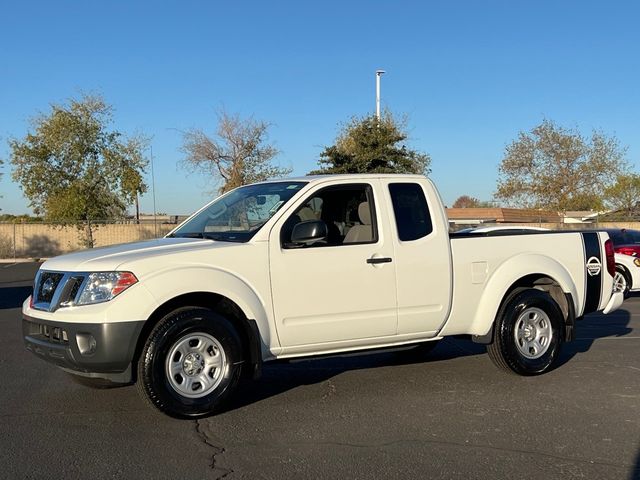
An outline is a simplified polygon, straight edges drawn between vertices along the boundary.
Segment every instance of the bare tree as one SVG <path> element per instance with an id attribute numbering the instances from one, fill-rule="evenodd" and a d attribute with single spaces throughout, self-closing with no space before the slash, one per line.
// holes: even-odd
<path id="1" fill-rule="evenodd" d="M 496 202 L 488 201 L 481 201 L 477 198 L 466 195 L 462 195 L 456 199 L 451 208 L 492 208 L 496 207 Z"/>
<path id="2" fill-rule="evenodd" d="M 549 120 L 545 120 L 530 132 L 521 132 L 517 139 L 506 147 L 505 155 L 499 168 L 498 188 L 494 197 L 516 207 L 553 209 L 558 211 L 600 209 L 604 199 L 604 190 L 616 181 L 617 176 L 625 172 L 628 167 L 625 157 L 626 149 L 621 147 L 616 137 L 608 137 L 598 131 L 594 131 L 590 139 L 585 138 L 578 132 L 560 127 Z"/>
<path id="3" fill-rule="evenodd" d="M 463 196 L 458 197 L 451 208 L 475 208 L 479 206 L 480 202 L 477 198 L 466 195 L 461 195 Z"/>
<path id="4" fill-rule="evenodd" d="M 214 139 L 200 129 L 190 129 L 183 134 L 182 150 L 185 155 L 183 165 L 189 170 L 203 173 L 218 181 L 223 181 L 218 193 L 223 193 L 242 185 L 288 175 L 292 169 L 282 168 L 271 163 L 279 152 L 274 146 L 267 143 L 269 123 L 255 120 L 251 117 L 242 120 L 237 114 L 230 114 L 221 109 L 217 114 L 218 124 Z"/>

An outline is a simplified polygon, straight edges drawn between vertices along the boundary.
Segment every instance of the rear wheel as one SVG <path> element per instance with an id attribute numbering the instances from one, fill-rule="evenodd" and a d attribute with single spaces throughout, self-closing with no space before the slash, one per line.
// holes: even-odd
<path id="1" fill-rule="evenodd" d="M 236 387 L 241 371 L 242 350 L 241 341 L 232 323 L 223 317 L 208 309 L 186 306 L 167 315 L 155 326 L 145 344 L 138 367 L 138 387 L 140 392 L 152 405 L 170 416 L 196 418 L 217 412 Z"/>
<path id="2" fill-rule="evenodd" d="M 502 369 L 522 375 L 536 375 L 544 373 L 552 369 L 559 356 L 561 346 L 564 340 L 564 317 L 558 305 L 547 293 L 534 289 L 513 292 L 501 308 L 494 327 L 494 341 L 487 348 L 490 357 L 495 364 Z"/>
<path id="3" fill-rule="evenodd" d="M 622 292 L 625 298 L 628 296 L 631 286 L 631 280 L 625 268 L 619 265 L 616 265 L 616 271 L 614 277 L 614 291 L 618 292 Z"/>

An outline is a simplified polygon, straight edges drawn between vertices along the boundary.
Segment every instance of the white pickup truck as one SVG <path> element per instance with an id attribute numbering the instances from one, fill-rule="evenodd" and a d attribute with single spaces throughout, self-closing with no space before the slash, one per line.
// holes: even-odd
<path id="1" fill-rule="evenodd" d="M 232 393 L 242 373 L 259 376 L 263 361 L 416 344 L 425 350 L 447 335 L 468 335 L 486 346 L 496 366 L 523 375 L 537 375 L 552 369 L 564 342 L 573 339 L 576 320 L 592 311 L 612 312 L 622 304 L 622 293 L 613 293 L 614 253 L 606 232 L 570 233 L 545 232 L 491 236 L 449 234 L 446 214 L 436 189 L 426 177 L 403 175 L 338 175 L 272 181 L 241 187 L 209 203 L 162 239 L 82 251 L 47 260 L 36 275 L 33 295 L 23 304 L 23 331 L 26 348 L 72 374 L 119 383 L 135 383 L 152 405 L 172 416 L 193 418 L 215 412 Z"/>

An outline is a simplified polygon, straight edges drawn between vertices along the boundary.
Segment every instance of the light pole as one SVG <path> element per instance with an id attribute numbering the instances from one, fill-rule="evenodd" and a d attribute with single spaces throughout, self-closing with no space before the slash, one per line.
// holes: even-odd
<path id="1" fill-rule="evenodd" d="M 383 70 L 376 70 L 376 116 L 379 122 L 380 118 L 380 82 L 381 76 L 385 73 L 387 73 Z"/>
<path id="2" fill-rule="evenodd" d="M 156 203 L 155 184 L 154 167 L 154 163 L 153 150 L 151 145 L 150 148 L 150 160 L 151 166 L 152 186 L 153 204 L 154 226 L 154 238 L 157 238 L 158 235 L 157 230 L 157 216 Z"/>

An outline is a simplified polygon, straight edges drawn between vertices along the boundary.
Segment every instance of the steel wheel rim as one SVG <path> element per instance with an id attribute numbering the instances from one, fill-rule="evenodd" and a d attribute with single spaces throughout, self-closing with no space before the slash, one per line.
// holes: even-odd
<path id="1" fill-rule="evenodd" d="M 517 349 L 526 359 L 537 359 L 544 355 L 549 349 L 553 336 L 553 330 L 549 316 L 543 310 L 533 307 L 526 309 L 521 313 L 516 321 L 514 333 L 514 337 Z"/>
<path id="2" fill-rule="evenodd" d="M 190 398 L 201 398 L 211 393 L 221 382 L 228 365 L 225 353 L 221 343 L 212 336 L 203 332 L 195 332 L 183 336 L 172 345 L 166 358 L 165 371 L 167 380 L 173 389 L 182 396 Z"/>
<path id="3" fill-rule="evenodd" d="M 617 292 L 625 292 L 627 285 L 626 278 L 621 272 L 617 271 L 616 272 L 614 276 L 614 291 Z"/>

